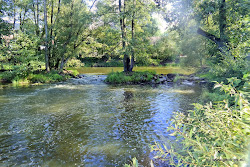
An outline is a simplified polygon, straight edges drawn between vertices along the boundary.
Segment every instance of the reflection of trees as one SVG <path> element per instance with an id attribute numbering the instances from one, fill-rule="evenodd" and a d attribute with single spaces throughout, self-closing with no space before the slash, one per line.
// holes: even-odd
<path id="1" fill-rule="evenodd" d="M 138 153 L 145 156 L 145 153 L 142 153 L 142 151 L 148 150 L 144 147 L 147 147 L 149 142 L 149 141 L 153 141 L 152 134 L 153 129 L 152 124 L 150 125 L 151 120 L 149 119 L 151 118 L 150 101 L 146 98 L 150 95 L 145 92 L 138 92 L 126 91 L 123 93 L 124 97 L 123 105 L 124 109 L 124 112 L 122 112 L 119 118 L 119 123 L 118 128 L 120 136 L 125 144 L 127 145 L 123 146 L 132 148 L 128 150 L 131 154 L 132 155 L 137 155 Z"/>
<path id="2" fill-rule="evenodd" d="M 186 111 L 194 109 L 193 108 L 193 103 L 195 103 L 199 102 L 199 98 L 202 93 L 202 87 L 195 85 L 197 86 L 193 86 L 191 90 L 193 90 L 193 93 L 182 93 L 178 94 L 179 97 L 180 95 L 179 110 L 185 113 Z M 183 90 L 185 92 L 185 91 L 189 91 L 191 89 L 188 87 L 184 87 Z"/>

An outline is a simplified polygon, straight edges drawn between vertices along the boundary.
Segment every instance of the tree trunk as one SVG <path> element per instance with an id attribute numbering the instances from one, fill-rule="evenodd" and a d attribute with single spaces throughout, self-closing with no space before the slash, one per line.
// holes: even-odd
<path id="1" fill-rule="evenodd" d="M 227 37 L 225 33 L 226 27 L 226 4 L 225 0 L 220 0 L 219 15 L 219 24 L 220 38 L 216 37 L 216 36 L 207 32 L 206 32 L 200 28 L 198 28 L 197 33 L 209 39 L 214 42 L 217 46 L 220 52 L 226 55 L 228 54 L 228 49 L 226 45 L 227 41 Z"/>
<path id="2" fill-rule="evenodd" d="M 47 19 L 47 9 L 46 0 L 44 0 L 44 17 L 45 31 L 45 59 L 46 71 L 49 72 L 50 70 L 49 64 L 48 49 L 48 34 Z"/>
<path id="3" fill-rule="evenodd" d="M 39 1 L 37 0 L 37 5 L 36 3 L 37 7 L 37 17 L 36 15 L 37 18 L 36 31 L 37 36 L 39 36 L 39 32 L 40 34 L 39 29 Z"/>
<path id="4" fill-rule="evenodd" d="M 220 38 L 223 42 L 227 42 L 226 35 L 225 36 L 226 22 L 226 5 L 225 0 L 221 0 L 219 10 L 219 24 L 220 34 Z"/>
<path id="5" fill-rule="evenodd" d="M 52 52 L 53 46 L 53 42 L 51 41 L 53 41 L 52 37 L 53 33 L 53 27 L 52 29 L 53 21 L 53 17 L 54 5 L 53 0 L 51 2 L 51 19 L 50 26 L 51 24 L 49 39 L 48 51 L 48 55 L 50 60 L 53 60 L 53 56 L 52 53 L 53 51 Z M 53 64 L 51 65 L 55 66 L 55 63 L 53 62 L 49 62 L 49 64 Z"/>
<path id="6" fill-rule="evenodd" d="M 21 12 L 22 14 L 22 9 L 20 9 L 19 17 L 20 23 L 20 27 L 19 25 L 21 32 L 22 30 L 22 17 Z"/>
<path id="7" fill-rule="evenodd" d="M 128 72 L 129 70 L 129 64 L 130 60 L 126 52 L 126 19 L 124 13 L 125 15 L 126 5 L 126 0 L 124 0 L 123 13 L 121 9 L 122 8 L 121 4 L 121 0 L 119 0 L 119 7 L 120 19 L 120 23 L 122 35 L 122 43 L 123 51 L 125 51 L 123 59 L 124 68 L 124 72 Z M 120 16 L 123 15 L 122 17 Z"/>
<path id="8" fill-rule="evenodd" d="M 65 64 L 66 64 L 69 59 L 69 57 L 65 60 L 64 56 L 61 58 L 60 71 L 63 71 L 63 68 Z"/>
<path id="9" fill-rule="evenodd" d="M 132 29 L 132 33 L 131 31 L 132 35 L 132 42 L 131 57 L 131 62 L 130 66 L 129 71 L 132 72 L 134 65 L 134 49 L 135 41 L 134 37 L 135 31 L 135 24 L 134 20 L 135 16 L 135 10 L 134 10 L 136 7 L 136 0 L 133 0 L 133 9 L 134 7 L 133 12 L 131 25 Z"/>
<path id="10" fill-rule="evenodd" d="M 197 33 L 209 39 L 214 42 L 215 42 L 215 43 L 220 51 L 220 52 L 225 54 L 226 53 L 225 49 L 226 47 L 225 42 L 220 39 L 222 38 L 218 38 L 214 35 L 207 32 L 206 32 L 200 28 L 198 28 Z"/>
<path id="11" fill-rule="evenodd" d="M 13 27 L 13 31 L 15 31 L 15 26 L 16 20 L 15 16 L 16 18 L 16 11 L 15 0 L 13 1 L 14 5 L 13 3 L 14 13 L 14 14 L 13 18 L 14 16 L 13 20 L 14 18 Z M 13 32 L 13 34 L 14 34 L 14 33 Z"/>

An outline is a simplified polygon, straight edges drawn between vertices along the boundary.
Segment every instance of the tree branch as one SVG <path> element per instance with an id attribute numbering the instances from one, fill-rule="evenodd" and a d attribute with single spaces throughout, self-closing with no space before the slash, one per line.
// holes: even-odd
<path id="1" fill-rule="evenodd" d="M 211 40 L 217 44 L 222 41 L 221 40 L 221 39 L 216 37 L 216 36 L 207 32 L 206 32 L 200 28 L 198 28 L 197 33 Z"/>

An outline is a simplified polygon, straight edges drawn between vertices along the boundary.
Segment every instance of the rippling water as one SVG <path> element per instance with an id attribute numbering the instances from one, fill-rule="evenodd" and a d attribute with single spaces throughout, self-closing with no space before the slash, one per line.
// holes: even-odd
<path id="1" fill-rule="evenodd" d="M 166 129 L 168 125 L 167 121 L 171 116 L 173 112 L 180 111 L 185 111 L 192 108 L 191 103 L 195 102 L 201 92 L 201 88 L 197 86 L 184 86 L 162 85 L 155 88 L 148 86 L 113 86 L 107 85 L 101 82 L 95 83 L 76 84 L 72 82 L 57 84 L 14 88 L 8 87 L 0 89 L 0 166 L 87 166 L 91 167 L 96 166 L 120 166 L 125 163 L 129 163 L 133 157 L 137 157 L 141 164 L 148 167 L 152 156 L 149 145 L 156 141 L 164 142 L 172 139 L 166 134 Z"/>

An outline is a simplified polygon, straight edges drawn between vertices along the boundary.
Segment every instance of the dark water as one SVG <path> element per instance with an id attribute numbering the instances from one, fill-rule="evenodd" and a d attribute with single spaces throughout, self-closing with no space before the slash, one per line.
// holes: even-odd
<path id="1" fill-rule="evenodd" d="M 200 86 L 185 86 L 161 85 L 155 88 L 148 86 L 113 86 L 107 85 L 99 81 L 94 82 L 92 81 L 80 84 L 74 80 L 67 83 L 49 85 L 20 87 L 16 88 L 10 87 L 0 88 L 0 166 L 86 166 L 90 167 L 101 166 L 121 166 L 125 163 L 129 163 L 132 158 L 136 157 L 142 165 L 148 166 L 153 155 L 150 151 L 149 145 L 157 141 L 163 142 L 171 140 L 166 131 L 168 125 L 167 121 L 171 116 L 173 112 L 180 111 L 185 111 L 193 107 L 189 105 L 196 101 L 201 92 Z"/>

